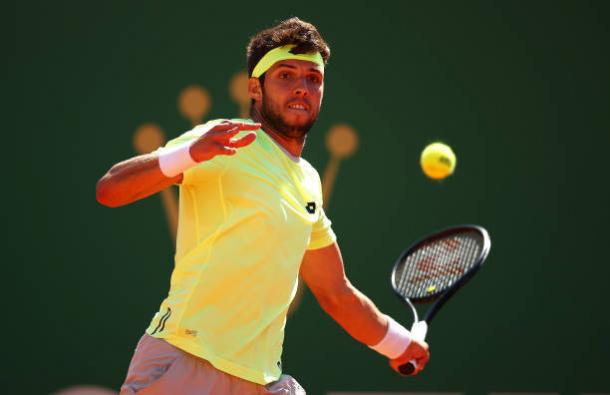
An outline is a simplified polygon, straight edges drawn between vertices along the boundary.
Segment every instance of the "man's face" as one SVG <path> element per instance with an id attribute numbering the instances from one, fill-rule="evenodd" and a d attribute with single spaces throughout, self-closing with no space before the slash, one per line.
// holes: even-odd
<path id="1" fill-rule="evenodd" d="M 304 136 L 314 124 L 319 114 L 324 88 L 324 72 L 320 66 L 312 62 L 297 60 L 285 60 L 274 64 L 265 74 L 264 83 L 262 87 L 262 100 L 260 112 L 263 117 L 276 131 L 290 138 L 299 138 Z"/>

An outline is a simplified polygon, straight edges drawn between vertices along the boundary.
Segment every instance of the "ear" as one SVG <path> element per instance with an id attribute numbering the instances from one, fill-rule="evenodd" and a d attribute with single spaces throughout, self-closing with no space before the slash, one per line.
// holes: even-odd
<path id="1" fill-rule="evenodd" d="M 256 102 L 260 102 L 262 99 L 262 91 L 260 82 L 258 78 L 252 77 L 250 77 L 248 83 L 248 96 L 253 100 Z"/>

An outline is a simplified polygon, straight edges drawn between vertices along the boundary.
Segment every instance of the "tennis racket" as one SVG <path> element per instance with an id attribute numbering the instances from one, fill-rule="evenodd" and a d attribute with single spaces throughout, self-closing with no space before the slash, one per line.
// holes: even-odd
<path id="1" fill-rule="evenodd" d="M 425 340 L 430 323 L 440 309 L 478 270 L 486 259 L 491 246 L 491 242 L 486 230 L 480 226 L 470 225 L 463 225 L 449 228 L 428 236 L 417 242 L 403 252 L 393 267 L 391 278 L 392 287 L 397 294 L 410 308 L 413 314 L 414 322 L 411 331 L 413 338 L 421 341 Z M 399 371 L 404 375 L 411 375 L 417 366 L 414 360 L 400 366 Z M 420 320 L 414 303 L 433 303 L 428 309 L 424 317 Z"/>

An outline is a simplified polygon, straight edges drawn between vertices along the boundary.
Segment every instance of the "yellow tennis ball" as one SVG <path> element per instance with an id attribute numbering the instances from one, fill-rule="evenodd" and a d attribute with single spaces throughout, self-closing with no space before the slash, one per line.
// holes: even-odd
<path id="1" fill-rule="evenodd" d="M 435 142 L 425 147 L 421 154 L 420 160 L 420 164 L 425 175 L 433 179 L 438 180 L 443 179 L 450 175 L 454 172 L 456 164 L 456 156 L 449 146 L 440 142 Z"/>

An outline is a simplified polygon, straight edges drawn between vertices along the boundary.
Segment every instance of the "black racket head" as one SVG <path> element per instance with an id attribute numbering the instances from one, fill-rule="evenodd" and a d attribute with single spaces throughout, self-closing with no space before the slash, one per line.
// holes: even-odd
<path id="1" fill-rule="evenodd" d="M 447 291 L 451 289 L 457 289 L 472 277 L 484 262 L 490 250 L 491 242 L 488 233 L 484 228 L 474 225 L 461 225 L 446 229 L 426 237 L 417 242 L 403 252 L 393 267 L 391 278 L 392 286 L 401 297 L 416 303 L 426 303 L 434 301 Z"/>

